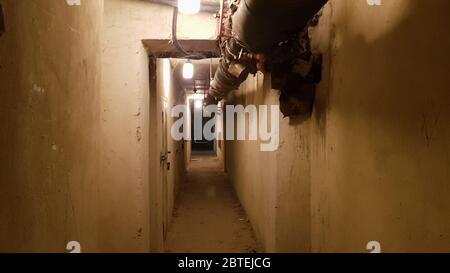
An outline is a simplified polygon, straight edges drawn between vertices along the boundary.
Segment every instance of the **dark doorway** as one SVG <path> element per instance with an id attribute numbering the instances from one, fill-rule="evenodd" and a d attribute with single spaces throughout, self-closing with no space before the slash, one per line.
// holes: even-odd
<path id="1" fill-rule="evenodd" d="M 191 125 L 192 154 L 215 154 L 216 152 L 215 145 L 215 141 L 209 141 L 204 138 L 203 133 L 202 135 L 202 139 L 200 140 L 195 140 L 195 136 L 194 131 L 195 130 L 194 121 L 195 112 L 198 111 L 203 111 L 202 107 L 198 106 L 203 104 L 203 100 L 190 100 L 191 117 L 191 121 L 192 127 Z M 204 125 L 213 118 L 215 117 L 213 116 L 211 117 L 203 117 L 202 122 L 202 128 L 204 128 Z M 215 126 L 214 128 L 214 132 L 216 130 Z"/>

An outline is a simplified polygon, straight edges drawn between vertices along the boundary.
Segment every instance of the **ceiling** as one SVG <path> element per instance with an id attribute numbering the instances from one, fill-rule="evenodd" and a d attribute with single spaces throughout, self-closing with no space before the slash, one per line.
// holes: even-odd
<path id="1" fill-rule="evenodd" d="M 214 75 L 218 67 L 219 59 L 215 59 L 191 60 L 194 65 L 194 75 L 193 79 L 189 80 L 184 79 L 182 75 L 183 65 L 188 61 L 185 59 L 171 59 L 171 62 L 173 69 L 174 80 L 180 89 L 184 90 L 188 95 L 193 94 L 194 86 L 195 81 L 195 88 L 199 91 L 196 93 L 203 93 L 209 89 L 211 75 Z"/>
<path id="2" fill-rule="evenodd" d="M 215 13 L 219 12 L 220 6 L 220 1 L 218 0 L 201 0 L 201 10 L 204 12 L 211 13 Z M 178 0 L 142 0 L 144 1 L 152 3 L 165 5 L 175 7 L 178 5 Z"/>

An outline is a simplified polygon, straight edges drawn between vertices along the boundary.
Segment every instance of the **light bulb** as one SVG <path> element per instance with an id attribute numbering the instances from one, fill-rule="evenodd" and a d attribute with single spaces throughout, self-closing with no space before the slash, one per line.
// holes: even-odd
<path id="1" fill-rule="evenodd" d="M 192 79 L 194 75 L 194 65 L 189 61 L 183 65 L 183 78 L 186 79 Z"/>
<path id="2" fill-rule="evenodd" d="M 199 0 L 178 0 L 178 8 L 180 12 L 184 14 L 191 15 L 195 14 L 199 12 L 201 7 L 201 1 Z"/>

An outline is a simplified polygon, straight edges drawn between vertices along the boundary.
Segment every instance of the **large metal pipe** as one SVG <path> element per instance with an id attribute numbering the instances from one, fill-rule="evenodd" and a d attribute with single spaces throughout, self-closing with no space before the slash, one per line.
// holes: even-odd
<path id="1" fill-rule="evenodd" d="M 310 19 L 325 5 L 328 0 L 241 0 L 239 7 L 233 16 L 232 28 L 236 39 L 243 43 L 252 52 L 264 52 L 271 49 L 273 45 L 287 38 L 294 33 L 302 30 L 307 24 Z"/>
<path id="2" fill-rule="evenodd" d="M 241 0 L 236 11 L 231 17 L 232 23 L 232 31 L 233 37 L 246 51 L 256 53 L 266 53 L 272 49 L 276 44 L 287 39 L 292 35 L 303 30 L 318 11 L 329 1 L 327 0 Z M 250 72 L 248 69 L 244 69 L 238 77 L 231 72 L 230 66 L 236 65 L 233 62 L 222 60 L 211 86 L 210 95 L 219 100 L 223 99 L 229 92 L 237 89 L 240 85 L 248 76 Z"/>

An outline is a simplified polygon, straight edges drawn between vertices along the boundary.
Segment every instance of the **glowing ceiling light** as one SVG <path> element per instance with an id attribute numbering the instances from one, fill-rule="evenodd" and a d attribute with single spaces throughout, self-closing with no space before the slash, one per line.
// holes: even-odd
<path id="1" fill-rule="evenodd" d="M 187 61 L 183 66 L 183 78 L 186 79 L 192 79 L 194 75 L 194 65 L 189 61 Z"/>
<path id="2" fill-rule="evenodd" d="M 178 0 L 178 8 L 180 12 L 184 14 L 191 15 L 195 14 L 199 12 L 201 7 L 201 1 L 199 0 Z"/>

